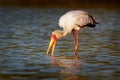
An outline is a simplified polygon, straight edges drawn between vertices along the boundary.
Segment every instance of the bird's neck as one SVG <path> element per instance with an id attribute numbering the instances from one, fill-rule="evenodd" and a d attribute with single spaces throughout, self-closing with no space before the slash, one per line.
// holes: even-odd
<path id="1" fill-rule="evenodd" d="M 65 36 L 63 34 L 65 33 L 61 30 L 56 30 L 52 32 L 52 37 L 58 40 L 59 39 Z"/>

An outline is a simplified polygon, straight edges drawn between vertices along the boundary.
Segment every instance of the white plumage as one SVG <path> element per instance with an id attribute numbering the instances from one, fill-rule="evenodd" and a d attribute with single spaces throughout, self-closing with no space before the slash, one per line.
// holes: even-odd
<path id="1" fill-rule="evenodd" d="M 66 35 L 71 33 L 72 30 L 78 30 L 79 28 L 86 27 L 84 26 L 91 27 L 86 24 L 91 24 L 91 26 L 96 24 L 97 22 L 94 16 L 93 18 L 88 12 L 80 10 L 72 10 L 74 11 L 70 11 L 65 14 L 64 15 L 60 17 L 59 22 L 59 26 L 63 28 L 64 34 L 65 37 Z"/>

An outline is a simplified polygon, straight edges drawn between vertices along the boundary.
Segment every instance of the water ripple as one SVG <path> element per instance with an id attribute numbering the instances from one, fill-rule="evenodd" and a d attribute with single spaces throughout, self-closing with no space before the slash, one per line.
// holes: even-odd
<path id="1" fill-rule="evenodd" d="M 55 52 L 55 58 L 52 58 L 51 55 L 45 57 L 45 53 L 50 39 L 51 32 L 56 29 L 59 29 L 58 24 L 58 20 L 60 16 L 64 13 L 70 9 L 40 9 L 18 8 L 0 8 L 0 79 L 5 80 L 26 80 L 30 79 L 39 80 L 37 79 L 46 80 L 80 80 L 89 80 L 87 79 L 94 80 L 119 80 L 120 68 L 119 69 L 120 61 L 119 57 L 120 49 L 120 36 L 119 38 L 120 31 L 119 12 L 106 10 L 101 9 L 101 10 L 97 9 L 99 10 L 85 9 L 89 11 L 89 12 L 97 17 L 101 24 L 102 25 L 96 25 L 98 26 L 94 29 L 82 29 L 80 35 L 80 42 L 79 46 L 80 46 L 78 54 L 80 57 L 80 59 L 75 59 L 73 55 L 74 55 L 74 48 L 72 36 L 69 36 L 65 37 L 57 42 L 57 46 Z"/>

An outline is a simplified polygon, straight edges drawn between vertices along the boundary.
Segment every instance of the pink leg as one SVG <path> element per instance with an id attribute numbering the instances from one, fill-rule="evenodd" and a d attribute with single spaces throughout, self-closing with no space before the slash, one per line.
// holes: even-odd
<path id="1" fill-rule="evenodd" d="M 77 31 L 72 31 L 74 42 L 74 51 L 75 57 L 78 57 L 78 53 L 77 55 L 78 49 L 78 47 L 79 43 L 78 45 L 79 41 L 79 36 L 80 30 L 75 30 Z"/>
<path id="2" fill-rule="evenodd" d="M 76 38 L 75 34 L 76 36 L 75 31 L 72 31 L 73 38 L 74 42 L 74 48 L 76 44 Z"/>
<path id="3" fill-rule="evenodd" d="M 79 36 L 80 30 L 76 30 L 76 42 L 75 51 L 75 55 L 78 56 L 78 54 L 76 53 L 78 53 L 79 41 Z"/>

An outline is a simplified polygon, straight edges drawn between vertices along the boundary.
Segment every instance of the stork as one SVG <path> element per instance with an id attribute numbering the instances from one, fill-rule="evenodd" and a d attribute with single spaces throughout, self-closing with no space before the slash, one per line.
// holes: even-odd
<path id="1" fill-rule="evenodd" d="M 56 45 L 58 39 L 59 41 L 59 39 L 72 33 L 74 42 L 74 53 L 75 57 L 78 57 L 78 45 L 79 39 L 80 29 L 85 27 L 89 27 L 93 28 L 97 25 L 95 24 L 98 24 L 97 19 L 96 21 L 95 17 L 91 16 L 88 12 L 81 10 L 74 10 L 70 11 L 66 13 L 62 16 L 60 17 L 59 21 L 59 25 L 62 29 L 63 27 L 63 30 L 57 30 L 53 31 L 51 35 L 51 39 L 46 53 L 47 56 L 49 52 L 52 47 L 52 56 L 54 56 L 54 52 Z"/>

